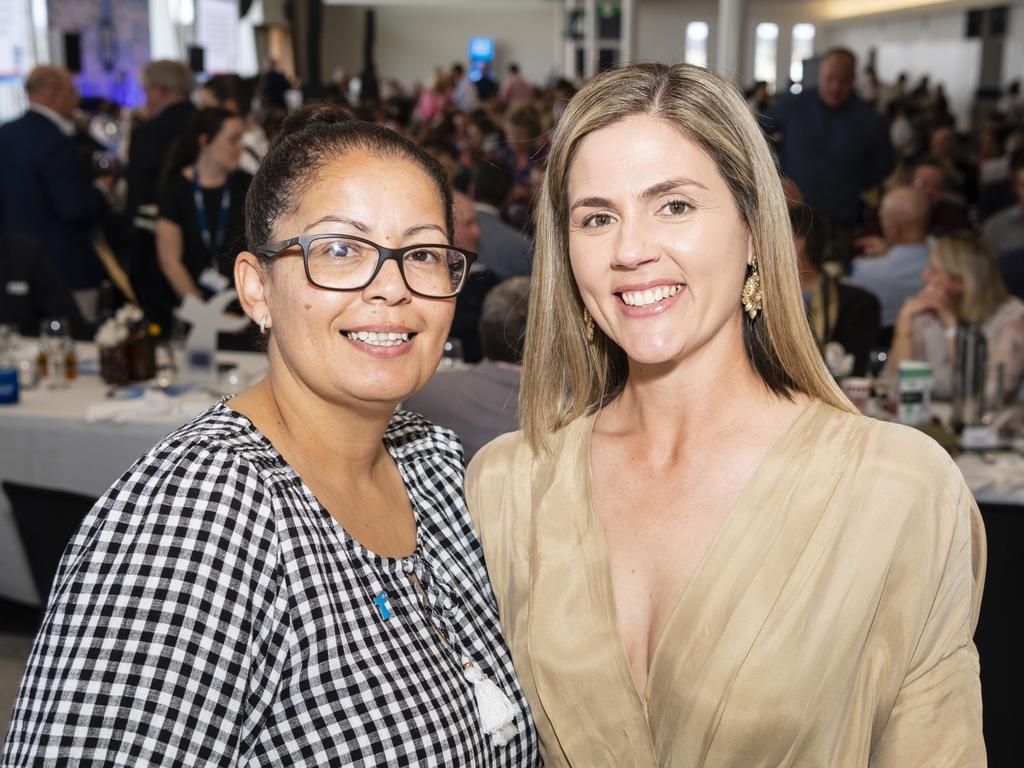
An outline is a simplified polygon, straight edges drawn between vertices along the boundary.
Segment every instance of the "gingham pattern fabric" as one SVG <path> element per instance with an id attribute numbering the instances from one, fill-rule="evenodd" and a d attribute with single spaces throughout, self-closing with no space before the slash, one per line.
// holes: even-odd
<path id="1" fill-rule="evenodd" d="M 123 475 L 91 511 L 65 553 L 18 699 L 3 756 L 3 766 L 540 766 L 535 730 L 503 639 L 480 548 L 462 498 L 462 452 L 456 437 L 412 414 L 397 413 L 384 438 L 405 482 L 418 524 L 416 555 L 386 559 L 364 549 L 340 527 L 251 422 L 222 403 L 165 439 Z M 473 659 L 516 705 L 516 737 L 497 747 L 480 730 L 472 684 L 462 674 L 462 658 Z M 385 621 L 372 599 L 386 589 L 394 616 Z M 426 616 L 448 640 L 440 642 Z"/>

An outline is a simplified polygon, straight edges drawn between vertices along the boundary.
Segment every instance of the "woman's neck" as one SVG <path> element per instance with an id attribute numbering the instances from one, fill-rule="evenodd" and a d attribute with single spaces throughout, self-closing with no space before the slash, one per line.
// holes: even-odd
<path id="1" fill-rule="evenodd" d="M 237 409 L 250 417 L 284 457 L 301 474 L 327 472 L 331 478 L 370 478 L 388 457 L 382 439 L 397 404 L 341 404 L 325 400 L 297 377 L 272 347 L 269 353 L 269 372 L 266 378 L 237 398 Z"/>
<path id="2" fill-rule="evenodd" d="M 198 175 L 196 180 L 198 185 L 202 188 L 214 188 L 224 186 L 228 175 L 224 169 L 211 159 L 201 154 L 195 165 L 195 170 Z"/>
<path id="3" fill-rule="evenodd" d="M 627 381 L 620 397 L 602 412 L 602 427 L 614 432 L 627 432 L 645 436 L 642 443 L 649 446 L 653 455 L 678 455 L 690 446 L 698 446 L 720 431 L 738 428 L 758 410 L 769 406 L 774 398 L 754 370 L 743 347 L 741 331 L 737 328 L 734 334 L 721 333 L 682 360 L 655 366 L 631 363 Z"/>

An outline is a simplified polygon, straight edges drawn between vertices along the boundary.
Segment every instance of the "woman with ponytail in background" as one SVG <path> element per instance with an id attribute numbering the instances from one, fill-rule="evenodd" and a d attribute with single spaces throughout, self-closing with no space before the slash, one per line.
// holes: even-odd
<path id="1" fill-rule="evenodd" d="M 159 215 L 156 225 L 156 248 L 160 269 L 170 288 L 165 316 L 153 320 L 167 322 L 170 310 L 188 295 L 201 299 L 233 285 L 232 274 L 235 255 L 244 248 L 245 231 L 244 202 L 252 177 L 239 169 L 245 121 L 234 113 L 221 108 L 211 107 L 197 111 L 185 132 L 173 146 L 164 169 L 158 194 Z"/>

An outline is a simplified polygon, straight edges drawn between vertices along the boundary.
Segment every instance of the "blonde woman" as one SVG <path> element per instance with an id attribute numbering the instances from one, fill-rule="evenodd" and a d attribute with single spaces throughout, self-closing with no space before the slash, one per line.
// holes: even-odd
<path id="1" fill-rule="evenodd" d="M 553 134 L 539 212 L 521 400 L 522 432 L 500 438 L 477 454 L 467 477 L 469 506 L 480 533 L 506 636 L 536 720 L 547 766 L 984 766 L 977 654 L 972 639 L 984 579 L 984 538 L 977 509 L 954 464 L 932 441 L 913 430 L 865 419 L 845 400 L 825 370 L 805 319 L 784 195 L 771 155 L 740 94 L 700 67 L 649 65 L 610 70 L 594 79 L 572 100 Z"/>
<path id="2" fill-rule="evenodd" d="M 986 395 L 990 404 L 999 399 L 1010 400 L 1015 397 L 1024 379 L 1024 302 L 1010 295 L 1005 287 L 998 264 L 985 243 L 977 237 L 967 234 L 940 238 L 933 246 L 928 264 L 922 272 L 925 288 L 904 303 L 897 318 L 888 365 L 888 373 L 895 379 L 900 361 L 912 359 L 930 362 L 934 368 L 936 397 L 952 398 L 957 323 L 973 325 L 981 330 L 987 342 L 988 377 L 986 383 Z"/>

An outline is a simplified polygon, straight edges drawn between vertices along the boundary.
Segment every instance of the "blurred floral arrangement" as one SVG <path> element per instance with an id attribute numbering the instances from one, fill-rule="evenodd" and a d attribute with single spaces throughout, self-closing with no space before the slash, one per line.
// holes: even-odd
<path id="1" fill-rule="evenodd" d="M 109 384 L 122 384 L 129 381 L 151 379 L 155 374 L 155 341 L 161 331 L 160 326 L 154 323 L 146 323 L 144 315 L 139 307 L 129 304 L 123 306 L 99 327 L 95 337 L 100 354 L 101 377 Z"/>

